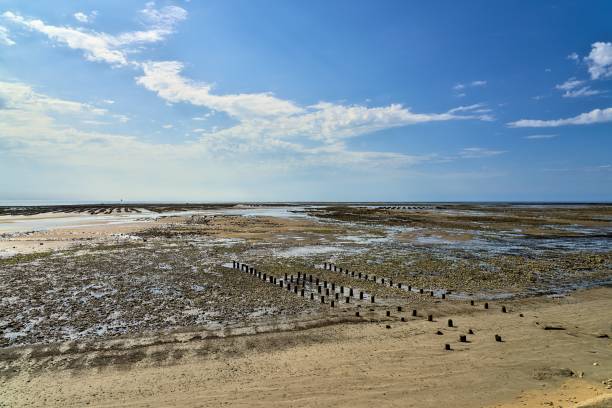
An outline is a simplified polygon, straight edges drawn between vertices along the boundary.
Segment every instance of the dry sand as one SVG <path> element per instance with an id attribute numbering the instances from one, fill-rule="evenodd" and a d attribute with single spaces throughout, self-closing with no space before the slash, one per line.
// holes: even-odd
<path id="1" fill-rule="evenodd" d="M 192 407 L 217 406 L 314 406 L 489 407 L 612 407 L 612 390 L 602 383 L 612 376 L 612 288 L 601 288 L 577 293 L 562 299 L 539 298 L 507 303 L 510 313 L 503 314 L 496 303 L 487 311 L 477 308 L 461 311 L 443 317 L 439 311 L 434 322 L 419 319 L 400 322 L 395 311 L 392 321 L 342 324 L 297 331 L 201 340 L 138 349 L 141 358 L 131 365 L 127 355 L 122 364 L 115 356 L 114 364 L 69 370 L 56 370 L 53 356 L 44 357 L 45 368 L 35 370 L 26 358 L 16 374 L 0 381 L 0 406 L 12 407 L 33 406 L 159 407 L 176 406 Z M 93 361 L 98 354 L 91 352 L 73 356 L 75 362 Z M 476 334 L 468 336 L 469 343 L 458 343 L 458 337 L 469 329 Z M 457 327 L 448 329 L 446 319 L 451 317 Z M 453 351 L 443 351 L 445 342 L 452 345 Z M 494 334 L 500 334 L 504 342 L 494 342 Z M 545 326 L 561 327 L 566 330 L 545 330 Z"/>

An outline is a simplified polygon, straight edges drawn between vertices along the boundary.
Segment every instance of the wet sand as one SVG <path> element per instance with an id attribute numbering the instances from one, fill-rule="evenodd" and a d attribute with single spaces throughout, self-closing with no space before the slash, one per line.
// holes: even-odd
<path id="1" fill-rule="evenodd" d="M 538 298 L 507 303 L 510 313 L 500 313 L 498 303 L 486 311 L 481 309 L 436 316 L 434 323 L 422 318 L 400 322 L 396 311 L 389 320 L 381 314 L 381 321 L 336 325 L 297 331 L 201 340 L 146 347 L 122 353 L 109 351 L 71 354 L 75 369 L 56 369 L 53 356 L 25 359 L 20 360 L 20 369 L 12 376 L 5 376 L 0 384 L 0 400 L 7 406 L 98 406 L 162 407 L 167 406 L 320 406 L 509 407 L 537 406 L 572 407 L 576 406 L 603 407 L 612 405 L 612 390 L 601 382 L 612 378 L 612 288 L 576 292 L 565 299 Z M 105 353 L 109 364 L 88 366 L 83 363 L 101 360 Z M 470 329 L 476 334 L 467 336 L 469 343 L 460 343 L 457 338 Z M 447 328 L 446 319 L 451 317 L 456 327 Z M 500 334 L 504 342 L 495 342 L 494 334 Z M 444 343 L 450 343 L 452 351 L 444 351 Z M 554 326 L 559 330 L 544 330 Z"/>

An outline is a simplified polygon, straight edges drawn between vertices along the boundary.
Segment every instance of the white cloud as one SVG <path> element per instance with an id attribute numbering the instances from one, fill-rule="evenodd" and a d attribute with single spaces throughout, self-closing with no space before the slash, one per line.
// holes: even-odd
<path id="1" fill-rule="evenodd" d="M 483 158 L 495 156 L 505 153 L 505 151 L 499 150 L 494 150 L 486 148 L 478 147 L 470 147 L 462 149 L 459 153 L 459 157 L 468 159 L 477 158 Z"/>
<path id="2" fill-rule="evenodd" d="M 95 115 L 103 115 L 108 113 L 106 109 L 98 108 L 89 104 L 54 98 L 35 92 L 31 86 L 22 83 L 12 82 L 0 82 L 0 99 L 2 110 L 19 111 L 25 109 L 29 111 L 52 112 L 62 114 L 89 113 Z"/>
<path id="3" fill-rule="evenodd" d="M 0 45 L 4 45 L 9 46 L 15 45 L 15 42 L 10 38 L 8 29 L 4 26 L 0 26 Z"/>
<path id="4" fill-rule="evenodd" d="M 562 96 L 565 98 L 570 98 L 591 96 L 596 95 L 603 93 L 602 91 L 597 90 L 593 89 L 589 86 L 583 86 L 587 82 L 582 80 L 578 80 L 573 77 L 567 80 L 563 83 L 555 86 L 556 89 L 560 90 L 565 91 Z"/>
<path id="5" fill-rule="evenodd" d="M 612 122 L 612 108 L 606 108 L 604 109 L 596 109 L 570 118 L 550 120 L 538 120 L 524 119 L 517 121 L 508 123 L 508 126 L 517 128 L 522 127 L 532 127 L 536 128 L 555 127 L 570 125 L 581 125 L 601 123 Z"/>
<path id="6" fill-rule="evenodd" d="M 137 78 L 137 83 L 149 90 L 156 92 L 162 98 L 171 103 L 187 102 L 197 106 L 204 106 L 218 111 L 222 111 L 234 117 L 266 117 L 298 113 L 303 110 L 297 106 L 293 102 L 279 99 L 268 93 L 215 95 L 211 93 L 212 85 L 203 83 L 195 83 L 184 78 L 180 74 L 183 68 L 183 64 L 176 61 L 143 63 L 144 76 Z"/>
<path id="7" fill-rule="evenodd" d="M 392 152 L 352 151 L 341 141 L 306 145 L 296 142 L 285 141 L 264 132 L 253 138 L 236 139 L 227 137 L 227 130 L 213 130 L 194 129 L 194 132 L 203 133 L 199 140 L 172 144 L 140 141 L 132 136 L 88 131 L 75 128 L 76 124 L 99 126 L 111 124 L 109 120 L 121 116 L 85 103 L 54 98 L 35 91 L 31 86 L 21 83 L 0 82 L 0 143 L 3 147 L 4 153 L 58 163 L 106 168 L 113 166 L 129 168 L 136 163 L 151 163 L 157 160 L 163 160 L 169 165 L 181 167 L 186 173 L 193 170 L 187 162 L 194 160 L 210 166 L 211 172 L 238 154 L 248 154 L 249 159 L 259 157 L 266 167 L 342 166 L 347 165 L 379 167 L 384 166 L 406 166 L 432 159 L 431 155 L 416 156 Z M 248 174 L 252 174 L 253 168 L 249 165 Z"/>
<path id="8" fill-rule="evenodd" d="M 459 92 L 465 91 L 467 88 L 472 87 L 482 87 L 487 85 L 487 81 L 485 80 L 474 80 L 474 81 L 467 83 L 459 83 L 455 84 L 452 88 L 454 91 Z M 465 96 L 465 94 L 461 92 L 461 96 Z"/>
<path id="9" fill-rule="evenodd" d="M 174 126 L 171 124 L 165 124 L 161 126 L 163 127 L 161 128 L 168 129 L 172 129 Z"/>
<path id="10" fill-rule="evenodd" d="M 592 79 L 596 79 L 610 77 L 612 76 L 612 42 L 597 42 L 592 44 L 592 48 L 590 54 L 585 59 L 589 67 L 589 72 Z"/>
<path id="11" fill-rule="evenodd" d="M 571 52 L 567 57 L 567 59 L 575 61 L 579 61 L 579 57 L 577 53 L 575 52 Z"/>
<path id="12" fill-rule="evenodd" d="M 530 135 L 523 137 L 526 139 L 535 140 L 544 139 L 548 139 L 555 138 L 559 135 L 555 134 L 536 134 L 532 135 Z"/>
<path id="13" fill-rule="evenodd" d="M 182 63 L 174 61 L 150 62 L 143 64 L 144 75 L 137 78 L 137 83 L 156 93 L 165 100 L 172 103 L 183 102 L 226 113 L 239 121 L 239 125 L 216 132 L 225 137 L 251 138 L 264 136 L 281 137 L 305 136 L 315 140 L 334 139 L 355 136 L 384 129 L 426 122 L 465 119 L 492 120 L 491 116 L 474 110 L 483 109 L 482 105 L 473 105 L 469 107 L 462 107 L 443 113 L 424 114 L 416 113 L 398 104 L 373 108 L 357 105 L 341 105 L 324 102 L 304 107 L 299 106 L 293 102 L 278 98 L 268 93 L 215 95 L 210 84 L 196 83 L 181 76 Z M 458 115 L 459 111 L 465 114 Z"/>
<path id="14" fill-rule="evenodd" d="M 89 23 L 93 22 L 93 21 L 97 15 L 97 11 L 92 11 L 89 15 L 83 12 L 78 12 L 74 13 L 73 16 L 76 20 L 82 23 Z"/>
<path id="15" fill-rule="evenodd" d="M 148 25 L 146 30 L 127 32 L 117 35 L 111 35 L 81 28 L 74 28 L 67 26 L 57 26 L 49 25 L 38 19 L 27 19 L 18 14 L 8 11 L 3 13 L 4 18 L 14 23 L 46 35 L 50 39 L 74 49 L 82 50 L 87 60 L 107 63 L 114 66 L 124 66 L 128 64 L 128 55 L 131 51 L 130 46 L 160 42 L 173 33 L 175 24 L 186 18 L 186 11 L 177 6 L 168 6 L 158 10 L 154 9 L 152 4 L 148 3 L 145 9 L 140 12 L 144 20 Z"/>
<path id="16" fill-rule="evenodd" d="M 556 89 L 561 90 L 568 91 L 580 86 L 584 84 L 586 82 L 581 80 L 577 80 L 576 78 L 572 77 L 567 80 L 563 83 L 555 86 Z"/>
<path id="17" fill-rule="evenodd" d="M 114 100 L 106 99 L 102 101 L 103 103 L 108 104 L 114 104 L 115 102 Z"/>
<path id="18" fill-rule="evenodd" d="M 588 86 L 586 86 L 581 88 L 570 91 L 567 91 L 561 96 L 565 98 L 570 98 L 583 97 L 597 95 L 604 93 L 603 91 L 593 89 Z"/>

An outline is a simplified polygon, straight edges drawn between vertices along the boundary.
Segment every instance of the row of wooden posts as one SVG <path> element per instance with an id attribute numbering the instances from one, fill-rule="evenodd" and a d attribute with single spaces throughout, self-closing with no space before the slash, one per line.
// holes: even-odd
<path id="1" fill-rule="evenodd" d="M 326 270 L 343 273 L 346 275 L 356 279 L 362 279 L 368 281 L 370 280 L 370 275 L 359 272 L 351 271 L 345 268 L 339 267 L 335 264 L 326 262 L 324 262 L 323 267 Z M 396 287 L 399 289 L 404 289 L 408 291 L 412 291 L 413 287 L 410 285 L 404 285 L 403 283 L 399 282 L 394 285 L 393 279 L 382 277 L 378 278 L 374 275 L 371 275 L 371 280 L 376 283 L 379 283 L 383 285 L 389 285 L 389 287 Z M 441 295 L 441 299 L 446 299 L 446 295 L 451 293 L 450 290 L 445 290 Z M 435 292 L 433 290 L 427 291 L 431 297 L 435 296 Z M 425 289 L 421 288 L 417 292 L 424 295 Z"/>
<path id="2" fill-rule="evenodd" d="M 239 269 L 267 282 L 277 285 L 281 288 L 286 287 L 288 291 L 292 291 L 305 297 L 305 292 L 306 284 L 311 285 L 310 299 L 314 300 L 315 296 L 313 287 L 316 286 L 317 296 L 320 299 L 321 303 L 325 303 L 325 296 L 330 296 L 330 289 L 335 295 L 329 303 L 331 307 L 336 307 L 336 301 L 340 301 L 340 295 L 344 296 L 347 288 L 349 294 L 342 299 L 349 305 L 350 299 L 356 296 L 354 288 L 350 287 L 345 288 L 343 285 L 338 285 L 334 282 L 328 282 L 310 274 L 298 272 L 296 279 L 293 275 L 284 274 L 284 279 L 256 271 L 257 269 L 238 261 L 232 261 L 234 269 Z M 375 303 L 375 296 L 359 291 L 358 297 L 361 302 L 368 297 L 371 303 Z M 299 289 L 300 282 L 303 289 Z M 338 287 L 339 292 L 335 292 Z"/>
<path id="3" fill-rule="evenodd" d="M 343 296 L 346 289 L 341 285 L 337 285 L 333 282 L 322 281 L 323 285 L 320 285 L 321 281 L 319 277 L 298 272 L 297 278 L 294 283 L 294 276 L 285 273 L 284 279 L 278 278 L 260 272 L 255 268 L 238 261 L 233 261 L 233 269 L 239 269 L 267 282 L 277 285 L 281 288 L 286 287 L 288 291 L 292 291 L 305 297 L 305 288 L 307 283 L 316 286 L 319 298 L 321 303 L 325 303 L 325 296 L 330 296 L 330 287 L 335 295 L 335 300 L 333 298 L 329 303 L 331 307 L 335 307 L 335 301 L 339 299 L 339 293 L 335 292 L 337 286 L 340 290 Z M 348 275 L 350 271 L 339 268 L 335 265 L 330 263 L 324 263 L 324 269 L 342 272 Z M 345 302 L 350 304 L 350 300 L 354 295 L 354 290 L 351 286 L 349 289 L 349 296 L 345 297 Z M 467 342 L 467 335 L 460 335 L 459 342 Z M 368 275 L 363 275 L 360 272 L 356 277 L 368 280 Z M 447 323 L 448 327 L 454 327 L 453 319 L 448 319 Z M 359 300 L 364 300 L 364 291 L 359 291 Z M 417 310 L 413 309 L 411 314 L 413 318 L 418 316 Z M 496 334 L 494 339 L 498 342 L 502 342 L 501 336 Z M 315 299 L 314 291 L 310 291 L 310 301 Z M 433 315 L 429 314 L 426 319 L 433 323 Z M 502 313 L 507 313 L 506 305 L 501 307 Z M 371 303 L 375 303 L 375 297 L 371 294 L 370 299 Z M 489 305 L 487 301 L 483 305 L 484 309 L 489 309 Z M 445 344 L 445 350 L 452 350 L 449 344 Z M 391 311 L 387 310 L 386 317 L 391 317 Z M 401 306 L 397 306 L 397 311 L 402 312 L 403 310 Z M 358 318 L 361 312 L 357 311 L 354 313 Z M 470 301 L 471 306 L 475 306 L 474 300 Z M 385 280 L 383 277 L 380 282 L 385 285 Z M 298 288 L 301 279 L 302 285 L 302 289 Z M 406 321 L 404 317 L 400 317 L 401 322 Z M 398 288 L 402 288 L 402 284 L 398 282 Z M 355 272 L 351 272 L 351 276 L 355 277 Z M 470 328 L 469 334 L 474 334 Z M 391 279 L 388 284 L 393 285 Z M 323 289 L 325 289 L 325 295 L 323 295 Z M 423 289 L 420 289 L 420 293 L 423 293 Z M 376 281 L 375 275 L 372 280 Z M 407 290 L 411 290 L 410 285 Z M 433 296 L 433 290 L 430 295 Z"/>

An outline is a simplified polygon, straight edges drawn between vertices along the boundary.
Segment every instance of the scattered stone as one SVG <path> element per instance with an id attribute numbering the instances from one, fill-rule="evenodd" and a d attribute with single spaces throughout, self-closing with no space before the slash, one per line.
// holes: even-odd
<path id="1" fill-rule="evenodd" d="M 546 367 L 544 368 L 536 369 L 532 375 L 534 379 L 539 380 L 544 380 L 549 379 L 555 377 L 571 377 L 575 375 L 575 374 L 571 369 L 567 368 L 562 368 Z"/>

